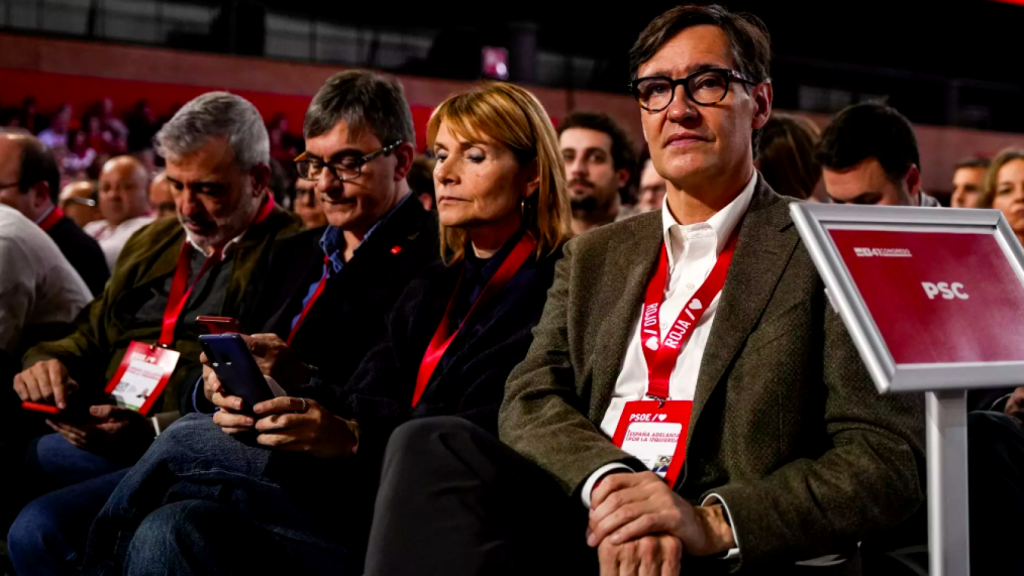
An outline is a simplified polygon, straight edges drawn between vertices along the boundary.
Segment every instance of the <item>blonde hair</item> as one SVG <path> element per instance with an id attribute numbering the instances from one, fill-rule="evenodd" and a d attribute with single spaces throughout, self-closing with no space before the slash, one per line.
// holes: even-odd
<path id="1" fill-rule="evenodd" d="M 442 123 L 453 133 L 466 138 L 484 136 L 511 149 L 521 168 L 536 160 L 539 185 L 537 192 L 524 201 L 524 226 L 537 242 L 537 257 L 555 250 L 571 236 L 570 208 L 564 171 L 555 130 L 542 104 L 529 92 L 514 85 L 503 83 L 491 83 L 448 98 L 432 114 L 427 127 L 428 144 L 432 147 Z M 467 231 L 440 225 L 440 240 L 442 257 L 448 264 L 460 261 L 464 257 L 468 238 Z"/>
<path id="2" fill-rule="evenodd" d="M 998 183 L 998 174 L 1001 168 L 1008 163 L 1014 160 L 1024 160 L 1024 149 L 1016 148 L 1010 148 L 1002 151 L 992 160 L 984 176 L 982 192 L 979 198 L 978 208 L 992 208 Z"/>

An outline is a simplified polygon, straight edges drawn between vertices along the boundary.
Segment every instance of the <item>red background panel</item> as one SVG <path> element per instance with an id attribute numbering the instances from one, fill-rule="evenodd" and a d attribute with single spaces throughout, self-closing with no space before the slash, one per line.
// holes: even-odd
<path id="1" fill-rule="evenodd" d="M 884 340 L 897 364 L 1024 361 L 1024 285 L 1014 273 L 994 235 L 983 233 L 971 234 L 893 231 L 828 230 Z M 962 283 L 968 299 L 944 299 L 941 294 L 930 300 L 921 283 Z M 854 248 L 909 249 L 912 257 L 907 258 L 858 256 Z"/>

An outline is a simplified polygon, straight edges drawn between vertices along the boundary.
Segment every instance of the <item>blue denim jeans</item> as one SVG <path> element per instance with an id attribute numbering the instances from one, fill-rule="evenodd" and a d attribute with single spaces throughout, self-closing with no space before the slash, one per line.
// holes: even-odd
<path id="1" fill-rule="evenodd" d="M 45 492 L 22 509 L 8 533 L 9 556 L 18 574 L 49 576 L 78 574 L 90 525 L 120 480 L 128 472 L 125 464 L 76 448 L 59 435 L 51 434 L 33 440 L 29 445 L 25 472 L 32 478 L 38 493 Z"/>
<path id="2" fill-rule="evenodd" d="M 359 574 L 374 498 L 375 475 L 362 473 L 356 461 L 328 462 L 308 456 L 276 451 L 224 434 L 208 415 L 194 414 L 184 417 L 163 433 L 122 481 L 95 520 L 89 538 L 82 574 L 102 575 L 139 574 L 246 574 L 267 572 L 269 566 L 287 567 L 285 574 Z"/>

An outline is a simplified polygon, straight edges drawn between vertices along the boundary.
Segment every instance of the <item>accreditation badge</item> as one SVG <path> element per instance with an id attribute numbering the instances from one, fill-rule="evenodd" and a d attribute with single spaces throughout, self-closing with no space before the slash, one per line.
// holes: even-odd
<path id="1" fill-rule="evenodd" d="M 635 401 L 626 403 L 614 436 L 613 442 L 624 451 L 638 459 L 648 468 L 663 478 L 670 486 L 674 485 L 682 469 L 685 457 L 686 441 L 693 403 L 689 401 L 651 401 Z"/>
<path id="2" fill-rule="evenodd" d="M 129 408 L 147 416 L 155 401 L 160 397 L 172 374 L 180 356 L 179 352 L 158 346 L 133 341 L 127 350 L 116 373 L 107 385 L 106 391 L 118 406 Z"/>

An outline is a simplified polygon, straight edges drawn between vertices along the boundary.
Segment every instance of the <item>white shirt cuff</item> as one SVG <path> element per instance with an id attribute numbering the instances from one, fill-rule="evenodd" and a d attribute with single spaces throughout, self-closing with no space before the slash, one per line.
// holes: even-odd
<path id="1" fill-rule="evenodd" d="M 620 469 L 626 472 L 633 473 L 633 469 L 621 463 L 612 463 L 601 467 L 589 476 L 581 491 L 581 498 L 584 505 L 587 509 L 590 509 L 591 501 L 591 493 L 598 482 L 605 476 L 612 472 Z"/>
<path id="2" fill-rule="evenodd" d="M 720 559 L 727 560 L 734 560 L 740 558 L 740 544 L 735 529 L 730 511 L 727 503 L 717 494 L 713 493 L 707 496 L 702 503 L 702 507 L 720 503 L 723 508 L 732 533 L 735 546 L 727 552 L 727 554 Z"/>

